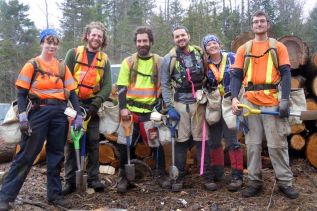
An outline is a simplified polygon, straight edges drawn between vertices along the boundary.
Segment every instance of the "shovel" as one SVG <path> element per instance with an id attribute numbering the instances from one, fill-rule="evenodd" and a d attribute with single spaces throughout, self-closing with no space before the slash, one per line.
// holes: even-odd
<path id="1" fill-rule="evenodd" d="M 76 177 L 76 189 L 81 189 L 83 181 L 83 172 L 81 168 L 80 148 L 80 140 L 82 136 L 82 130 L 80 130 L 76 132 L 74 130 L 72 126 L 70 132 L 72 140 L 73 140 L 76 157 L 77 169 L 76 173 L 75 171 Z"/>
<path id="2" fill-rule="evenodd" d="M 168 119 L 167 118 L 166 123 L 170 130 L 171 134 L 172 153 L 172 166 L 169 167 L 169 175 L 170 179 L 175 181 L 178 178 L 179 174 L 178 168 L 175 165 L 175 146 L 176 128 L 177 124 L 178 126 L 179 121 L 176 121 L 174 125 L 172 123 L 170 119 Z"/>
<path id="3" fill-rule="evenodd" d="M 250 107 L 250 106 L 243 104 L 238 104 L 238 107 L 243 108 L 244 108 L 248 111 L 242 115 L 244 116 L 248 116 L 251 115 L 260 114 L 273 115 L 277 116 L 279 115 L 279 111 L 271 111 L 256 109 Z M 291 116 L 295 116 L 298 117 L 302 120 L 316 120 L 317 118 L 317 111 L 313 110 L 308 110 L 306 111 L 292 111 L 288 114 Z"/>
<path id="4" fill-rule="evenodd" d="M 123 127 L 125 134 L 126 138 L 127 152 L 127 156 L 128 162 L 129 163 L 125 164 L 125 168 L 126 178 L 130 181 L 134 181 L 135 179 L 135 165 L 133 164 L 131 164 L 130 151 L 130 134 L 131 126 L 133 122 L 133 117 L 131 116 L 129 116 L 129 120 L 123 120 L 121 117 L 121 126 Z"/>

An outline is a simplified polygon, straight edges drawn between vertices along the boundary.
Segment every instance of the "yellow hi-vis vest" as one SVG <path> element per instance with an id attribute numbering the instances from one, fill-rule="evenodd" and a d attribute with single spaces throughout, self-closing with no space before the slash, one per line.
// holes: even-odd
<path id="1" fill-rule="evenodd" d="M 75 91 L 79 98 L 83 100 L 95 97 L 95 95 L 99 92 L 102 85 L 104 72 L 104 67 L 107 63 L 108 57 L 104 52 L 98 51 L 90 65 L 89 66 L 88 61 L 87 52 L 85 46 L 80 46 L 75 49 L 76 53 L 76 63 L 74 67 L 74 77 L 78 84 L 78 86 Z"/>
<path id="2" fill-rule="evenodd" d="M 247 77 L 247 83 L 251 82 L 252 72 L 252 61 L 253 57 L 258 58 L 263 56 L 267 53 L 269 54 L 268 59 L 268 61 L 266 73 L 266 79 L 265 84 L 272 84 L 272 74 L 273 68 L 274 66 L 277 70 L 279 65 L 278 62 L 278 57 L 277 53 L 276 44 L 277 41 L 273 38 L 269 38 L 269 49 L 261 55 L 258 56 L 252 55 L 250 53 L 252 46 L 252 40 L 249 40 L 246 44 L 246 48 L 244 58 L 243 75 Z M 264 90 L 265 95 L 266 94 L 270 94 L 270 90 Z"/>
<path id="3" fill-rule="evenodd" d="M 227 60 L 227 53 L 223 52 L 222 55 L 223 57 L 221 62 L 220 65 L 219 69 L 213 64 L 212 63 L 208 65 L 209 68 L 212 72 L 216 79 L 218 83 L 218 88 L 220 92 L 220 93 L 222 97 L 225 93 L 224 86 L 223 88 L 222 81 L 224 76 Z"/>
<path id="4" fill-rule="evenodd" d="M 145 67 L 143 66 L 144 70 L 139 70 L 139 59 L 136 52 L 126 59 L 129 68 L 130 74 L 129 80 L 130 80 L 129 86 L 127 88 L 127 96 L 126 94 L 127 102 L 127 106 L 130 110 L 134 112 L 146 113 L 152 111 L 156 103 L 156 101 L 159 95 L 160 89 L 160 79 L 158 73 L 160 66 L 160 56 L 156 54 L 151 55 L 152 58 L 148 60 L 145 60 L 149 66 Z M 139 75 L 141 77 L 145 77 L 146 83 L 144 83 L 144 80 L 138 80 Z"/>

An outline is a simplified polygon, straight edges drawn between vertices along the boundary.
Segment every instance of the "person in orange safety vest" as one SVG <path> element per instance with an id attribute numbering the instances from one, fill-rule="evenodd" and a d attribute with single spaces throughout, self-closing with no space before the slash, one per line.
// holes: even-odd
<path id="1" fill-rule="evenodd" d="M 74 127 L 78 129 L 82 127 L 82 118 L 77 97 L 75 93 L 76 84 L 69 69 L 54 57 L 58 48 L 59 40 L 56 30 L 50 29 L 45 29 L 40 34 L 40 43 L 42 50 L 41 54 L 28 62 L 24 66 L 20 72 L 16 81 L 18 108 L 19 113 L 18 117 L 22 134 L 20 145 L 21 149 L 14 160 L 8 174 L 5 178 L 0 193 L 0 210 L 10 210 L 9 202 L 13 202 L 16 198 L 29 172 L 36 157 L 41 150 L 46 139 L 47 181 L 47 194 L 48 202 L 52 204 L 68 207 L 68 205 L 63 198 L 60 174 L 62 163 L 64 156 L 64 148 L 67 136 L 68 128 L 68 120 L 64 112 L 67 106 L 67 100 L 69 99 L 77 113 L 74 123 Z M 27 110 L 28 98 L 32 102 L 32 106 L 29 112 Z"/>

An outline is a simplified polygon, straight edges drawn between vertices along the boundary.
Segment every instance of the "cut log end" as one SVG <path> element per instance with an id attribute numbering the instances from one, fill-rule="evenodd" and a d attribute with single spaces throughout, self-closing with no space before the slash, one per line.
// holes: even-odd
<path id="1" fill-rule="evenodd" d="M 305 129 L 305 124 L 303 123 L 301 124 L 296 124 L 291 126 L 291 134 L 297 134 L 303 132 Z"/>
<path id="2" fill-rule="evenodd" d="M 290 140 L 290 144 L 291 148 L 298 151 L 303 149 L 305 145 L 305 138 L 298 134 L 296 134 L 292 136 Z"/>

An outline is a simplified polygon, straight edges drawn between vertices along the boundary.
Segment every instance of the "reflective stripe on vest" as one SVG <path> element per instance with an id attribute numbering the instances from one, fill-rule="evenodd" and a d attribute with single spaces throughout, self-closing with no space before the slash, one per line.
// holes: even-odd
<path id="1" fill-rule="evenodd" d="M 90 65 L 89 66 L 88 61 L 87 52 L 85 46 L 79 46 L 76 50 L 76 63 L 74 67 L 74 77 L 78 84 L 78 88 L 75 91 L 80 99 L 88 99 L 94 97 L 96 93 L 100 91 L 100 88 L 102 81 L 104 73 L 104 67 L 107 61 L 107 55 L 103 52 L 98 51 Z"/>
<path id="2" fill-rule="evenodd" d="M 270 38 L 269 41 L 269 48 L 273 50 L 271 50 L 268 51 L 268 59 L 266 73 L 265 84 L 272 84 L 272 79 L 273 67 L 278 68 L 278 60 L 276 52 L 272 49 L 276 49 L 276 45 L 275 42 L 277 41 L 272 38 Z M 244 66 L 248 64 L 246 73 L 247 79 L 247 85 L 252 79 L 252 75 L 253 69 L 252 65 L 253 59 L 251 56 L 249 59 L 249 61 L 245 62 Z M 251 42 L 251 43 L 247 43 L 246 50 L 246 55 L 250 55 L 249 54 L 251 50 L 252 46 L 252 41 L 248 41 Z M 264 94 L 270 95 L 270 90 L 263 90 Z M 274 56 L 272 54 L 273 52 Z M 246 68 L 245 66 L 244 69 Z"/>
<path id="3" fill-rule="evenodd" d="M 153 54 L 152 59 L 146 60 L 146 68 L 145 68 L 147 72 L 142 72 L 137 69 L 140 63 L 138 58 L 134 55 L 126 59 L 129 69 L 129 71 L 137 71 L 135 74 L 135 79 L 133 79 L 128 87 L 126 96 L 127 98 L 137 102 L 149 105 L 153 104 L 156 100 L 160 88 L 157 80 L 152 80 L 153 76 L 155 70 L 157 76 L 157 71 L 159 60 L 159 56 Z M 135 109 L 131 109 L 135 112 L 140 112 L 149 111 L 149 109 L 141 108 L 134 106 L 132 107 Z M 137 79 L 140 77 L 141 79 L 142 77 L 146 78 L 147 83 L 141 82 Z M 128 102 L 128 106 L 131 106 Z"/>

